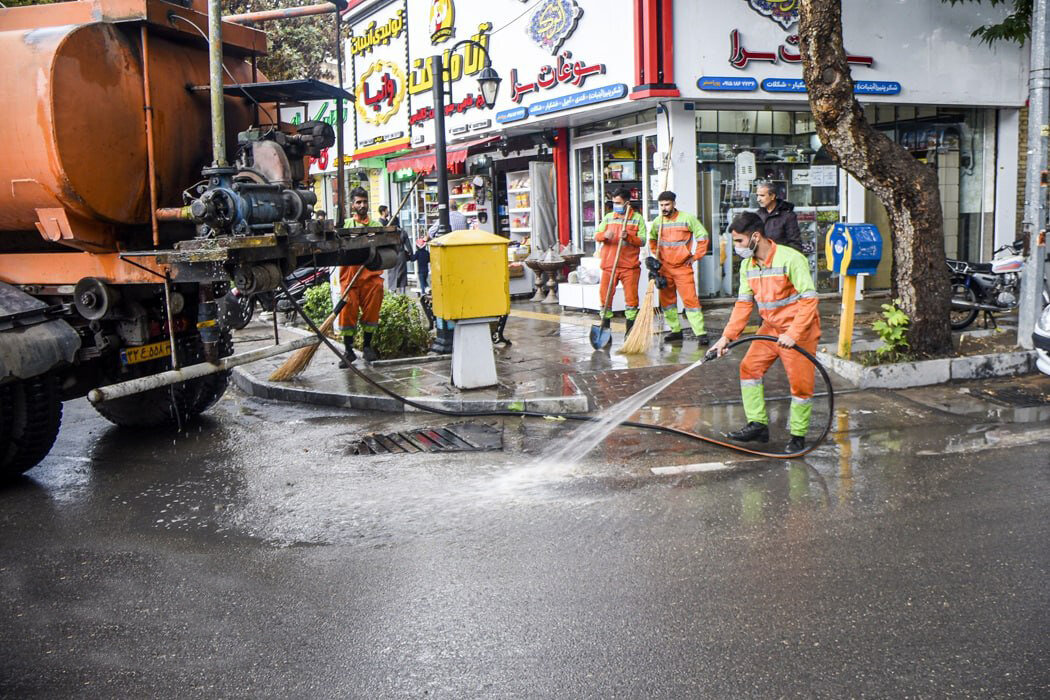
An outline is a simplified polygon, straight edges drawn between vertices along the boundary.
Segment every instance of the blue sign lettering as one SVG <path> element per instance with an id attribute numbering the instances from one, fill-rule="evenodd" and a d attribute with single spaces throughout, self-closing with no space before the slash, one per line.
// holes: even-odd
<path id="1" fill-rule="evenodd" d="M 498 123 L 507 123 L 521 120 L 527 118 L 529 115 L 529 110 L 525 107 L 518 107 L 511 109 L 502 111 L 497 113 L 495 118 Z"/>
<path id="2" fill-rule="evenodd" d="M 800 79 L 795 79 L 767 78 L 762 81 L 762 89 L 768 92 L 801 93 L 806 92 L 806 86 L 804 80 Z"/>
<path id="3" fill-rule="evenodd" d="M 899 82 L 885 81 L 856 81 L 854 87 L 855 94 L 882 95 L 898 95 L 901 91 L 901 86 Z"/>
<path id="4" fill-rule="evenodd" d="M 697 82 L 699 89 L 707 91 L 756 91 L 758 87 L 757 79 L 752 78 L 702 76 Z"/>
<path id="5" fill-rule="evenodd" d="M 900 83 L 891 81 L 866 81 L 855 81 L 854 90 L 855 94 L 874 95 L 896 95 L 900 93 L 902 88 Z M 806 93 L 807 89 L 804 80 L 791 78 L 767 78 L 762 81 L 761 86 L 764 91 L 776 93 Z M 726 89 L 724 88 L 706 88 L 700 84 L 701 89 Z M 701 81 L 713 79 L 701 78 Z"/>
<path id="6" fill-rule="evenodd" d="M 542 101 L 530 105 L 528 109 L 529 114 L 533 116 L 539 116 L 583 106 L 621 98 L 627 94 L 627 86 L 623 84 L 616 84 L 600 88 L 596 88 L 565 96 Z"/>

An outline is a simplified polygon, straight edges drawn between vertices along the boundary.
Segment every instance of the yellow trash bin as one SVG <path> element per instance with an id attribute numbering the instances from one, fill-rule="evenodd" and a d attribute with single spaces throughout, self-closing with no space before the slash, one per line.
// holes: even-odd
<path id="1" fill-rule="evenodd" d="M 507 253 L 508 239 L 480 230 L 463 230 L 452 232 L 430 242 L 432 298 L 434 314 L 440 318 L 454 320 L 502 316 L 509 313 L 510 305 Z"/>

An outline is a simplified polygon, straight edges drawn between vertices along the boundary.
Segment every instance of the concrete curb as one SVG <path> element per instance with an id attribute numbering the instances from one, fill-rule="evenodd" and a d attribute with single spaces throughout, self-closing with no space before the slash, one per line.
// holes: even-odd
<path id="1" fill-rule="evenodd" d="M 820 349 L 816 354 L 821 363 L 860 389 L 876 388 L 899 389 L 942 384 L 952 380 L 979 379 L 1016 376 L 1034 372 L 1037 355 L 1034 351 L 1025 351 L 954 358 L 948 358 L 906 363 L 898 363 L 869 367 L 844 359 Z M 858 351 L 873 349 L 878 343 L 872 343 L 873 348 L 855 347 Z"/>
<path id="2" fill-rule="evenodd" d="M 286 384 L 261 380 L 252 375 L 244 368 L 238 367 L 232 371 L 233 382 L 241 391 L 258 398 L 326 406 L 397 413 L 408 412 L 421 412 L 417 408 L 404 405 L 400 401 L 384 395 L 354 394 L 307 389 Z M 502 399 L 459 397 L 412 397 L 413 401 L 422 405 L 444 410 L 460 412 L 509 411 L 526 411 L 552 414 L 587 413 L 590 409 L 588 397 L 580 392 L 572 396 L 540 397 L 526 399 L 510 398 Z"/>

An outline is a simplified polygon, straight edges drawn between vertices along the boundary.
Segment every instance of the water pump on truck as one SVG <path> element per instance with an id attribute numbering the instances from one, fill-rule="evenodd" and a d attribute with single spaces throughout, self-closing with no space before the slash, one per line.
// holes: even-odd
<path id="1" fill-rule="evenodd" d="M 373 269 L 389 268 L 397 258 L 398 233 L 390 227 L 347 230 L 315 209 L 316 197 L 306 179 L 306 159 L 333 145 L 336 135 L 329 124 L 314 121 L 294 126 L 280 121 L 281 106 L 316 99 L 353 100 L 344 90 L 313 80 L 259 83 L 255 60 L 267 50 L 264 32 L 218 19 L 218 0 L 80 0 L 0 10 L 0 89 L 15 115 L 0 149 L 0 478 L 20 473 L 37 464 L 50 450 L 60 426 L 62 401 L 86 395 L 105 396 L 108 385 L 146 379 L 147 390 L 96 403 L 97 411 L 119 426 L 144 427 L 181 422 L 213 406 L 227 388 L 233 350 L 230 332 L 223 324 L 220 302 L 231 281 L 245 293 L 273 290 L 298 265 L 366 264 Z"/>

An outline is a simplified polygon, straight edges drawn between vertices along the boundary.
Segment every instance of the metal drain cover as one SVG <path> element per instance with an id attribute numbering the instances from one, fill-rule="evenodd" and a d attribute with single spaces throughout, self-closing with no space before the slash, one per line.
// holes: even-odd
<path id="1" fill-rule="evenodd" d="M 375 433 L 364 437 L 353 444 L 350 449 L 351 454 L 362 455 L 434 452 L 498 451 L 503 449 L 501 427 L 475 423 L 466 423 L 439 427 L 431 427 L 384 434 Z"/>
<path id="2" fill-rule="evenodd" d="M 1001 388 L 983 388 L 975 390 L 972 393 L 999 403 L 1018 408 L 1033 408 L 1050 404 L 1050 396 L 1036 387 L 1003 387 Z"/>

